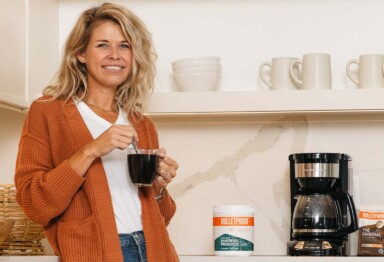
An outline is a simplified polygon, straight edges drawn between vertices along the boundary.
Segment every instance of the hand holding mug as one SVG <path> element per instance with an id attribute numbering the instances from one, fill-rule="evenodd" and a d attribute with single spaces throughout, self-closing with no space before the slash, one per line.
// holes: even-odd
<path id="1" fill-rule="evenodd" d="M 156 182 L 157 182 L 159 186 L 164 188 L 175 178 L 177 174 L 177 170 L 179 166 L 177 162 L 166 154 L 166 150 L 164 148 L 160 148 L 158 153 L 159 157 L 159 162 L 157 170 L 158 177 L 156 178 Z"/>
<path id="2" fill-rule="evenodd" d="M 127 158 L 128 164 L 129 174 L 132 181 L 135 185 L 140 186 L 146 186 L 146 187 L 154 185 L 156 193 L 158 193 L 170 183 L 171 183 L 175 176 L 178 168 L 178 163 L 172 158 L 167 155 L 165 149 L 161 148 L 162 149 L 137 149 L 131 148 L 127 150 L 128 152 Z"/>

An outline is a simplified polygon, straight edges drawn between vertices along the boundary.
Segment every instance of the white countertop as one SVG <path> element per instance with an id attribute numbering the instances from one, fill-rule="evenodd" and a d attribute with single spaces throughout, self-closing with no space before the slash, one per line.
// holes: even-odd
<path id="1" fill-rule="evenodd" d="M 329 261 L 330 257 L 312 257 L 308 257 L 276 256 L 251 256 L 243 257 L 221 256 L 181 256 L 180 259 L 181 262 L 241 262 L 245 261 L 250 262 L 305 262 L 312 261 L 310 262 L 323 261 Z M 332 261 L 344 262 L 366 262 L 364 261 L 371 262 L 376 262 L 383 261 L 383 257 L 353 257 L 332 257 Z"/>
<path id="2" fill-rule="evenodd" d="M 309 259 L 309 257 L 302 257 L 280 256 L 250 256 L 244 257 L 222 256 L 180 256 L 180 261 L 183 262 L 237 262 L 237 261 L 241 262 L 245 261 L 252 262 L 307 262 Z M 60 262 L 59 258 L 55 256 L 0 256 L 0 262 Z M 384 257 L 362 257 L 350 256 L 348 257 L 332 257 L 332 261 L 344 262 L 382 262 Z M 310 257 L 310 262 L 323 261 L 329 261 L 330 257 Z"/>

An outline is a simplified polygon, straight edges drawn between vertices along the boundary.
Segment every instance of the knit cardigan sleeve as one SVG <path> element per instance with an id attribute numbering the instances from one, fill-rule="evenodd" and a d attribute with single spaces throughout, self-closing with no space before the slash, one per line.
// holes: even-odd
<path id="1" fill-rule="evenodd" d="M 168 192 L 162 201 L 161 199 L 158 203 L 160 211 L 164 218 L 165 222 L 166 225 L 168 226 L 170 222 L 176 211 L 176 204 Z"/>
<path id="2" fill-rule="evenodd" d="M 50 131 L 50 125 L 58 124 L 49 122 L 47 114 L 43 109 L 45 105 L 33 103 L 26 117 L 21 135 L 18 154 L 16 163 L 15 182 L 17 190 L 16 198 L 26 214 L 30 219 L 44 226 L 49 225 L 51 221 L 64 212 L 69 205 L 73 197 L 85 180 L 77 174 L 70 166 L 69 162 L 65 160 L 55 166 L 53 159 L 52 146 L 51 142 L 54 136 Z"/>
<path id="3" fill-rule="evenodd" d="M 158 134 L 155 126 L 153 122 L 147 117 L 144 115 L 139 127 L 138 123 L 133 122 L 134 127 L 138 130 L 144 128 L 145 132 L 141 133 L 146 136 L 144 140 L 149 142 L 145 145 L 139 143 L 139 145 L 144 147 L 151 148 L 159 148 L 159 143 Z M 168 192 L 164 198 L 158 202 L 159 209 L 164 219 L 165 224 L 168 225 L 170 222 L 176 211 L 176 204 Z M 154 198 L 154 192 L 153 195 Z"/>

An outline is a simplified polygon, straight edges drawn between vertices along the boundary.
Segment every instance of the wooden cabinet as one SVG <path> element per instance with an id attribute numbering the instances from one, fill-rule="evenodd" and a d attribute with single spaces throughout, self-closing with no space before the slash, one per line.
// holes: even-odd
<path id="1" fill-rule="evenodd" d="M 57 69 L 58 63 L 58 47 L 59 29 L 58 24 L 59 0 L 29 0 L 23 1 L 5 0 L 1 2 L 0 15 L 0 31 L 2 35 L 0 54 L 0 106 L 18 110 L 23 110 L 27 108 L 33 99 L 39 96 L 42 90 L 48 83 Z"/>

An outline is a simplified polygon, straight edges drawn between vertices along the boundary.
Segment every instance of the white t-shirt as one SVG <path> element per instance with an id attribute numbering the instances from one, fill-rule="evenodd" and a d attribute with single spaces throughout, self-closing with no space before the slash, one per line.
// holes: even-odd
<path id="1" fill-rule="evenodd" d="M 114 212 L 118 233 L 131 233 L 137 231 L 142 230 L 141 211 L 141 203 L 138 194 L 138 188 L 131 181 L 128 171 L 127 154 L 125 150 L 115 149 L 101 158 L 106 174 L 111 195 Z M 77 107 L 86 125 L 95 140 L 98 137 L 113 124 L 99 116 L 88 107 L 84 102 L 81 101 L 76 103 Z M 122 125 L 129 125 L 129 122 L 124 112 L 120 108 L 118 117 L 115 124 Z"/>

